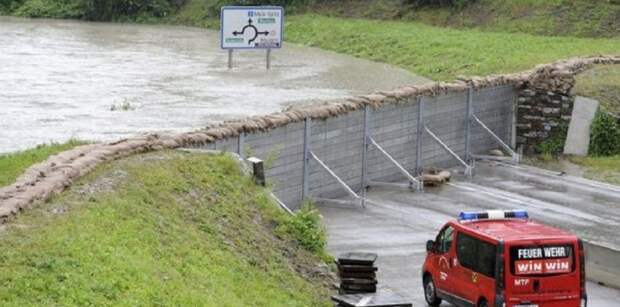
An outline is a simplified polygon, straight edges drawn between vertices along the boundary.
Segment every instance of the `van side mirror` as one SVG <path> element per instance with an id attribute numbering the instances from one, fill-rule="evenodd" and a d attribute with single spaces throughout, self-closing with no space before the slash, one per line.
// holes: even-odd
<path id="1" fill-rule="evenodd" d="M 428 240 L 426 244 L 426 251 L 428 252 L 432 252 L 434 251 L 434 247 L 435 243 L 433 240 Z"/>

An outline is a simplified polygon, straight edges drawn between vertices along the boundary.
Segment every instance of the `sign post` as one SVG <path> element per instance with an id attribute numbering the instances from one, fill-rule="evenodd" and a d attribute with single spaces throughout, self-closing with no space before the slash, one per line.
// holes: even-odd
<path id="1" fill-rule="evenodd" d="M 238 49 L 266 49 L 266 68 L 270 70 L 271 62 L 271 49 L 278 49 L 282 47 L 283 20 L 284 11 L 282 7 L 268 6 L 226 6 L 221 8 L 221 48 L 228 51 L 228 67 L 230 70 L 233 66 L 233 50 Z"/>
<path id="2" fill-rule="evenodd" d="M 228 68 L 231 69 L 232 69 L 233 65 L 232 60 L 233 62 L 233 49 L 228 49 Z"/>

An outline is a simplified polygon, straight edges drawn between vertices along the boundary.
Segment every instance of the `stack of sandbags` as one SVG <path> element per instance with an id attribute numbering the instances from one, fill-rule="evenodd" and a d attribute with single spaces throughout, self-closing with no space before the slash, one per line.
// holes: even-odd
<path id="1" fill-rule="evenodd" d="M 343 254 L 337 259 L 338 271 L 341 282 L 340 285 L 340 294 L 346 294 L 369 293 L 376 293 L 377 285 L 376 273 L 378 269 L 374 265 L 377 258 L 377 255 L 373 253 L 362 253 L 353 252 Z"/>
<path id="2" fill-rule="evenodd" d="M 434 168 L 430 168 L 423 171 L 421 178 L 425 186 L 438 186 L 442 184 L 450 181 L 451 176 L 451 172 Z"/>

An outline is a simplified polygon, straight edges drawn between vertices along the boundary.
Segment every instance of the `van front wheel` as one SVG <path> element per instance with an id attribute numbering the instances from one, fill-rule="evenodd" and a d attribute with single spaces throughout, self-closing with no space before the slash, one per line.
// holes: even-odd
<path id="1" fill-rule="evenodd" d="M 482 299 L 478 305 L 478 307 L 488 307 L 488 304 L 486 300 Z"/>
<path id="2" fill-rule="evenodd" d="M 433 307 L 438 306 L 441 304 L 441 299 L 438 298 L 436 294 L 436 288 L 434 283 L 432 279 L 432 277 L 428 276 L 423 279 L 424 289 L 425 299 L 428 305 Z"/>

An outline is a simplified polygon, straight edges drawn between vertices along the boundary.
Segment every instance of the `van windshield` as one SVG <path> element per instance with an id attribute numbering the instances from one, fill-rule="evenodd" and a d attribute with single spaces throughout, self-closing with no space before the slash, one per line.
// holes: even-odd
<path id="1" fill-rule="evenodd" d="M 515 246 L 510 248 L 511 273 L 516 276 L 531 275 L 553 275 L 569 273 L 573 272 L 575 268 L 573 245 L 566 245 L 551 245 L 529 246 Z"/>

